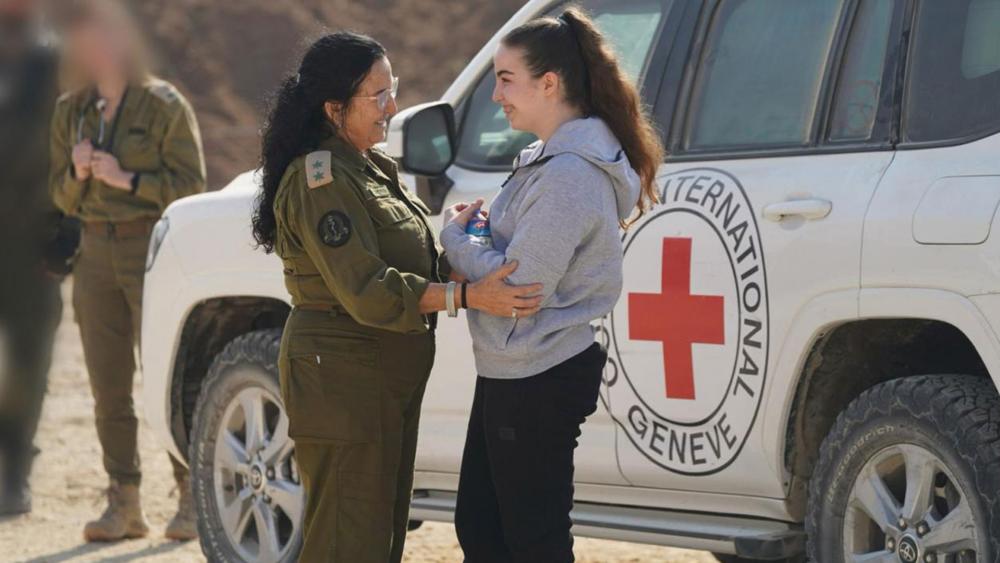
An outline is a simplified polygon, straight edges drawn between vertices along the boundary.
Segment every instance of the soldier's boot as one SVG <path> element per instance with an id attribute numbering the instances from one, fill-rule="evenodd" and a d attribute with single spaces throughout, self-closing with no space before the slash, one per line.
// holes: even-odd
<path id="1" fill-rule="evenodd" d="M 188 477 L 178 481 L 179 495 L 178 511 L 167 525 L 165 534 L 168 539 L 180 541 L 186 541 L 198 538 L 197 525 L 197 516 L 195 510 L 190 480 Z"/>
<path id="2" fill-rule="evenodd" d="M 149 527 L 141 507 L 139 489 L 138 485 L 124 485 L 113 480 L 108 490 L 108 506 L 100 518 L 85 525 L 84 536 L 87 542 L 102 542 L 145 537 L 149 532 Z"/>

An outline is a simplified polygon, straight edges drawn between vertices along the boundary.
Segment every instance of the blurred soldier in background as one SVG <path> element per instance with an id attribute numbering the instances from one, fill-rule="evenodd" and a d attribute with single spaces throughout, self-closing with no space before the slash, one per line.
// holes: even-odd
<path id="1" fill-rule="evenodd" d="M 83 227 L 80 255 L 74 271 L 73 308 L 80 331 L 95 407 L 96 426 L 110 483 L 107 508 L 101 517 L 85 525 L 84 535 L 88 541 L 107 541 L 146 536 L 149 528 L 140 504 L 139 491 L 141 476 L 137 439 L 138 425 L 132 394 L 141 324 L 141 305 L 146 256 L 152 229 L 166 207 L 173 201 L 205 190 L 205 165 L 199 129 L 191 106 L 174 86 L 147 73 L 141 41 L 130 17 L 119 5 L 107 0 L 74 0 L 61 15 L 63 96 L 58 99 L 52 121 L 50 189 L 55 204 L 63 211 L 82 220 Z M 179 512 L 167 526 L 166 537 L 182 540 L 196 538 L 196 523 L 187 469 L 171 457 L 180 493 Z"/>
<path id="2" fill-rule="evenodd" d="M 66 218 L 53 206 L 47 194 L 49 121 L 57 93 L 57 58 L 51 36 L 45 30 L 38 0 L 0 0 L 0 258 L 0 328 L 6 352 L 0 359 L 0 516 L 30 512 L 31 498 L 28 480 L 32 460 L 37 452 L 33 445 L 46 387 L 54 335 L 61 316 L 60 280 L 67 274 L 79 240 L 79 222 Z"/>

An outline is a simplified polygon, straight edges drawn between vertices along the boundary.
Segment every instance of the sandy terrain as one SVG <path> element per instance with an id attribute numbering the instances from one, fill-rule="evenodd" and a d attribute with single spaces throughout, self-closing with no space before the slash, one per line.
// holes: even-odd
<path id="1" fill-rule="evenodd" d="M 42 449 L 32 480 L 35 510 L 31 515 L 0 521 L 0 561 L 42 563 L 98 561 L 115 562 L 137 561 L 180 562 L 204 560 L 197 542 L 179 543 L 167 541 L 162 537 L 163 529 L 176 507 L 177 498 L 167 457 L 145 425 L 139 430 L 145 476 L 142 488 L 145 509 L 152 526 L 151 538 L 105 545 L 88 545 L 83 542 L 81 532 L 83 523 L 103 511 L 103 490 L 106 486 L 93 419 L 93 402 L 89 391 L 77 326 L 73 321 L 71 307 L 66 307 L 63 322 L 59 330 L 53 367 L 38 442 Z M 716 559 L 705 553 L 590 539 L 578 539 L 576 552 L 580 562 L 591 563 L 713 563 Z M 405 561 L 412 563 L 441 563 L 462 561 L 452 525 L 428 524 L 409 535 Z M 68 304 L 69 283 L 63 289 Z"/>

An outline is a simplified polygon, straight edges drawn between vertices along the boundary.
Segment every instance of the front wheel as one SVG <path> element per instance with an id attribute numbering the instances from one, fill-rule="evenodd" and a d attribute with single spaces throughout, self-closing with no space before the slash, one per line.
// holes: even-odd
<path id="1" fill-rule="evenodd" d="M 199 518 L 198 527 L 203 552 L 211 562 L 285 563 L 296 559 L 301 546 L 304 492 L 293 456 L 294 445 L 288 434 L 288 419 L 280 398 L 277 363 L 281 332 L 276 329 L 249 333 L 233 340 L 216 357 L 203 384 L 195 412 L 190 452 L 192 488 Z"/>
<path id="2" fill-rule="evenodd" d="M 1000 399 L 990 380 L 968 376 L 919 376 L 888 381 L 865 392 L 844 411 L 822 445 L 817 470 L 811 482 L 807 526 L 809 557 L 814 563 L 870 562 L 935 563 L 994 563 L 1000 555 Z"/>

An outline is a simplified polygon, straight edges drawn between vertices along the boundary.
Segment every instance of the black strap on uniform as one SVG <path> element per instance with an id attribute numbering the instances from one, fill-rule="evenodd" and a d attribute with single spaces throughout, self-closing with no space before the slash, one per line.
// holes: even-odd
<path id="1" fill-rule="evenodd" d="M 110 133 L 106 144 L 105 145 L 105 152 L 111 153 L 113 149 L 115 137 L 122 111 L 126 103 L 130 89 L 127 85 L 115 113 L 113 120 L 110 125 Z"/>

